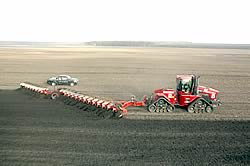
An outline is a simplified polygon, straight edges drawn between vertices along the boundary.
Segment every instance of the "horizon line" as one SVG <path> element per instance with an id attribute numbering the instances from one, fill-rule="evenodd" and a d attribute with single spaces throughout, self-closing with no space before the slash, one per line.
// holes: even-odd
<path id="1" fill-rule="evenodd" d="M 80 41 L 39 41 L 21 40 L 0 40 L 0 42 L 19 42 L 36 43 L 73 43 L 80 43 L 97 42 L 147 42 L 158 43 L 165 42 L 165 44 L 172 44 L 170 43 L 177 44 L 210 44 L 227 45 L 250 45 L 250 43 L 234 43 L 216 42 L 201 42 L 183 41 L 165 41 L 147 40 L 98 40 Z"/>

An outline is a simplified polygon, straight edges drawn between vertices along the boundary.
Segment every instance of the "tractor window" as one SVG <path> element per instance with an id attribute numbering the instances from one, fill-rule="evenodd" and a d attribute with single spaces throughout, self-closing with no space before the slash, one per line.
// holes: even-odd
<path id="1" fill-rule="evenodd" d="M 192 84 L 191 80 L 177 80 L 177 89 L 178 91 L 182 91 L 186 93 L 190 93 Z"/>
<path id="2" fill-rule="evenodd" d="M 181 92 L 182 88 L 181 80 L 178 79 L 176 83 L 177 83 L 177 87 L 176 87 L 179 92 L 180 90 Z"/>

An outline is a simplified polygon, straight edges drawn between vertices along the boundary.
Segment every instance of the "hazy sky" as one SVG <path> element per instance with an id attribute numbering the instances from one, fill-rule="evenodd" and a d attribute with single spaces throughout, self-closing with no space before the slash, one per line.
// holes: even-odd
<path id="1" fill-rule="evenodd" d="M 144 40 L 149 41 L 180 41 L 203 42 L 228 43 L 246 43 L 250 44 L 250 0 L 151 0 L 0 0 L 0 40 L 17 41 L 51 41 L 76 42 L 98 40 L 133 40 L 140 41 Z"/>

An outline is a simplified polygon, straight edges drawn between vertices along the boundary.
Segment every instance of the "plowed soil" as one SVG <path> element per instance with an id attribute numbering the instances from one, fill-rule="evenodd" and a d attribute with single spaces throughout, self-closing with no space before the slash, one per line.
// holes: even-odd
<path id="1" fill-rule="evenodd" d="M 249 98 L 250 80 L 250 50 L 230 49 L 197 49 L 165 48 L 0 48 L 0 66 L 1 76 L 0 83 L 1 89 L 17 89 L 20 82 L 27 81 L 47 86 L 45 82 L 48 77 L 60 74 L 68 74 L 80 79 L 80 84 L 73 88 L 83 93 L 115 100 L 129 99 L 130 95 L 136 95 L 139 101 L 143 95 L 150 95 L 154 89 L 164 87 L 175 88 L 175 75 L 180 74 L 188 74 L 193 73 L 201 75 L 200 84 L 220 90 L 220 98 L 223 104 L 220 108 L 210 114 L 189 114 L 179 108 L 176 113 L 158 114 L 152 114 L 143 109 L 137 109 L 131 108 L 127 117 L 119 120 L 101 119 L 89 113 L 67 107 L 60 102 L 37 98 L 21 93 L 17 90 L 0 90 L 0 165 L 109 165 L 224 165 L 250 165 L 250 102 Z"/>

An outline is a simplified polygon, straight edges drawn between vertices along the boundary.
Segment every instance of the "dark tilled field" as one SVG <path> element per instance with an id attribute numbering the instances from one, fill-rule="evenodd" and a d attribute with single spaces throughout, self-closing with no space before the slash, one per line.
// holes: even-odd
<path id="1" fill-rule="evenodd" d="M 180 74 L 197 74 L 201 76 L 200 84 L 220 90 L 219 97 L 224 105 L 211 114 L 190 114 L 178 108 L 176 113 L 156 114 L 149 113 L 143 109 L 129 109 L 129 113 L 125 118 L 118 120 L 105 120 L 97 117 L 88 112 L 84 112 L 64 106 L 61 102 L 35 98 L 13 90 L 0 90 L 0 165 L 118 165 L 250 165 L 250 99 L 249 95 L 250 83 L 250 50 L 238 49 L 212 49 L 172 48 L 67 48 L 23 48 L 15 47 L 5 48 L 1 47 L 0 52 L 0 89 L 17 89 L 20 82 L 27 81 L 46 86 L 46 78 L 64 73 L 80 79 L 79 85 L 72 88 L 85 94 L 102 97 L 112 100 L 127 100 L 132 95 L 136 95 L 139 101 L 143 95 L 150 95 L 154 89 L 163 87 L 175 88 L 175 75 Z"/>
<path id="2" fill-rule="evenodd" d="M 60 102 L 37 98 L 32 97 L 17 90 L 0 90 L 0 161 L 1 165 L 250 165 L 250 121 L 223 121 L 169 120 L 130 120 L 132 119 L 108 120 L 100 119 L 88 112 L 84 112 L 79 110 L 72 110 L 65 106 Z"/>

